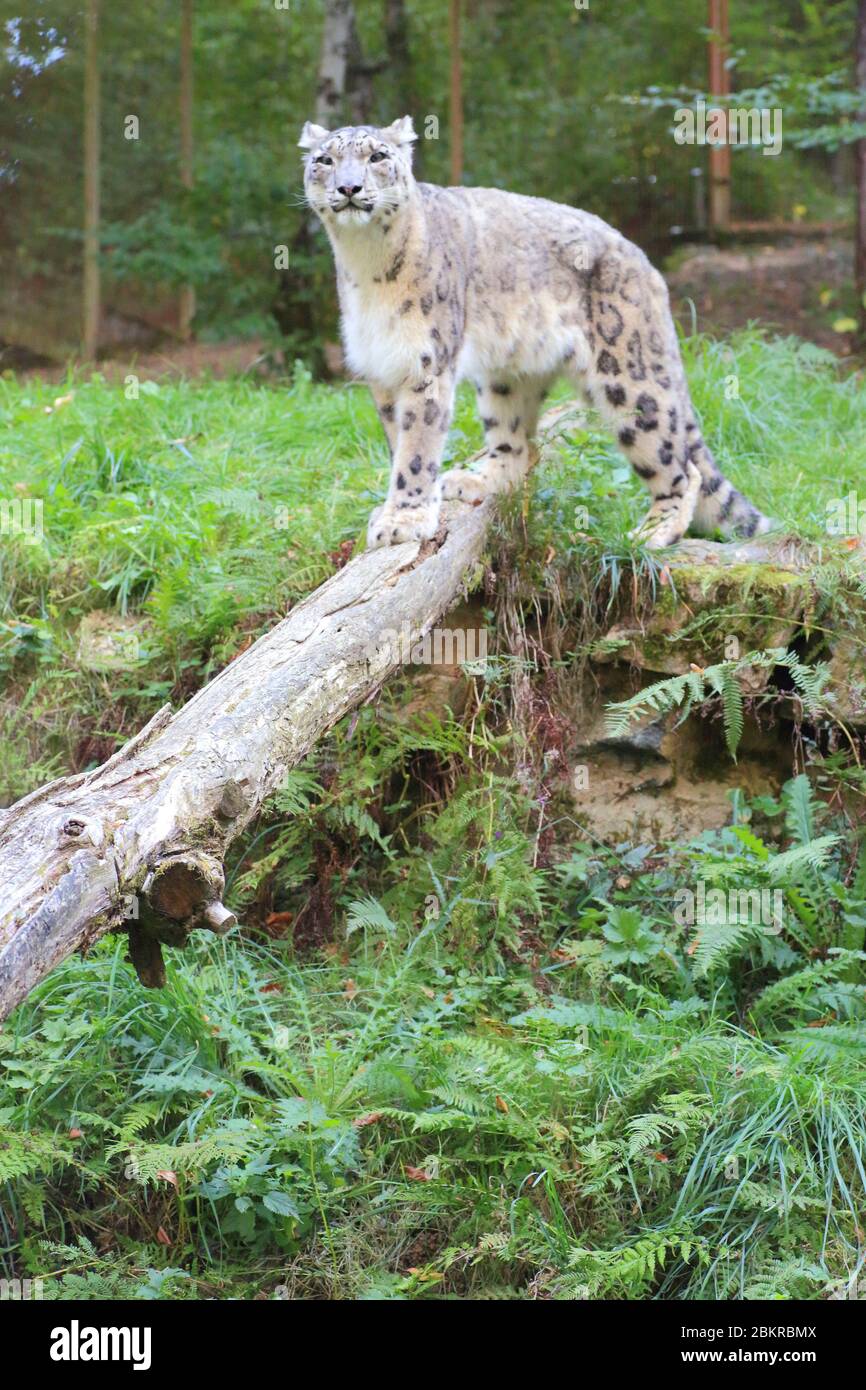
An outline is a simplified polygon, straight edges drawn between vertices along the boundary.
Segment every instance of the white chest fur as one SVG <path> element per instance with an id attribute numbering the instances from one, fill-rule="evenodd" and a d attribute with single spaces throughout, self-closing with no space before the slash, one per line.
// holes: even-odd
<path id="1" fill-rule="evenodd" d="M 342 332 L 347 361 L 352 371 L 366 380 L 387 387 L 395 387 L 419 374 L 421 353 L 428 347 L 428 334 L 413 314 L 400 312 L 408 297 L 405 285 L 398 288 L 386 283 L 375 283 L 371 278 L 341 285 Z"/>

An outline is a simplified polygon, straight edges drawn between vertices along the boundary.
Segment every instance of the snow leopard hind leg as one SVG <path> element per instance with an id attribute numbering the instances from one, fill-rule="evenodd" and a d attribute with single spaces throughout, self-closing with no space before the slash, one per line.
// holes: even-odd
<path id="1" fill-rule="evenodd" d="M 770 529 L 771 524 L 721 472 L 701 435 L 688 389 L 664 281 L 639 250 L 624 242 L 621 248 L 605 251 L 588 275 L 584 293 L 585 330 L 591 349 L 591 364 L 582 382 L 593 404 L 598 408 L 639 477 L 645 482 L 653 499 L 648 513 L 635 533 L 652 550 L 676 544 L 690 529 L 702 533 L 718 530 L 728 537 L 751 537 Z"/>

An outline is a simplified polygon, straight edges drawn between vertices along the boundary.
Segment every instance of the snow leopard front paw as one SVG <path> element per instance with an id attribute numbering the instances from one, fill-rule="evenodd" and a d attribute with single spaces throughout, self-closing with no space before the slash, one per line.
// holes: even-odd
<path id="1" fill-rule="evenodd" d="M 421 541 L 432 538 L 439 528 L 439 502 L 420 506 L 406 507 L 395 507 L 387 502 L 372 512 L 368 523 L 367 536 L 367 549 L 374 549 L 410 541 Z"/>

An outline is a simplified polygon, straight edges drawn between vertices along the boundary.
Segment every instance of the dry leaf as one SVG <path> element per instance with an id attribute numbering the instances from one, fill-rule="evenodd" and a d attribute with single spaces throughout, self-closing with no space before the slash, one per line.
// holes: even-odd
<path id="1" fill-rule="evenodd" d="M 405 1171 L 406 1176 L 412 1181 L 427 1182 L 431 1180 L 430 1176 L 425 1169 L 410 1166 L 406 1166 Z"/>

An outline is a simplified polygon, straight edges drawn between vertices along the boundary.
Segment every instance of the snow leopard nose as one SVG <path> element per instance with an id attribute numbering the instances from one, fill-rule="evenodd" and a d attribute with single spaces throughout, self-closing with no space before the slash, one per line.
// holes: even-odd
<path id="1" fill-rule="evenodd" d="M 338 186 L 338 192 L 349 200 L 362 191 L 362 185 L 353 185 L 345 184 Z"/>

